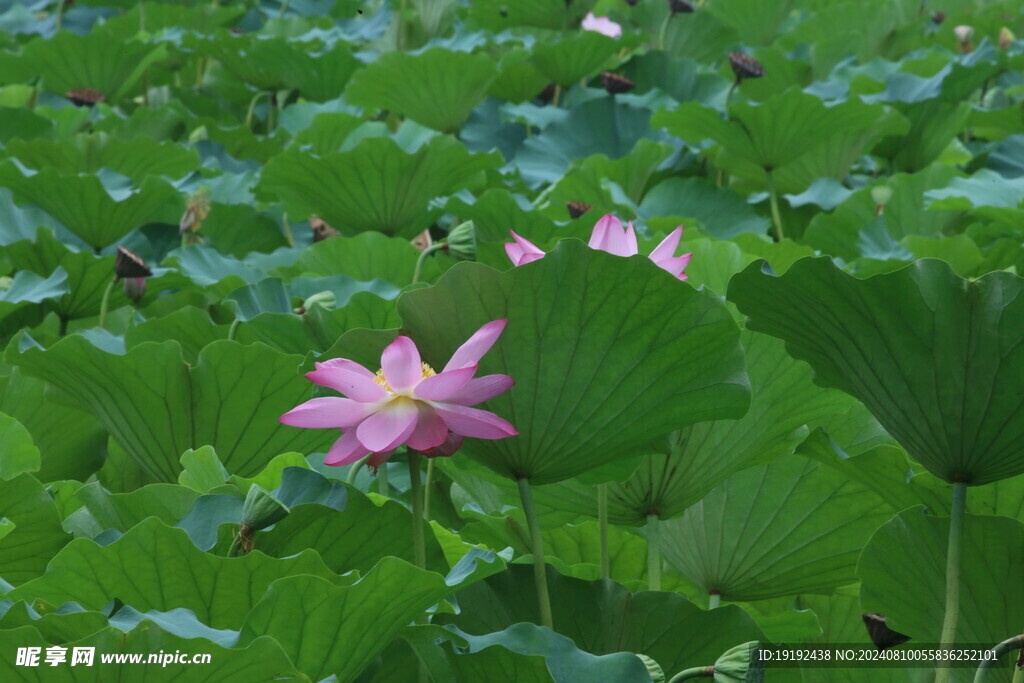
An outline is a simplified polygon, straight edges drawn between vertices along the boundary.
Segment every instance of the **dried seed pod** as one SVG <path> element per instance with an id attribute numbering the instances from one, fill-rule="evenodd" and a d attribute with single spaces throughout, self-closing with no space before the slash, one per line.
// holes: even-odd
<path id="1" fill-rule="evenodd" d="M 310 225 L 313 231 L 313 243 L 318 242 L 330 238 L 339 236 L 341 233 L 316 216 L 309 219 Z"/>
<path id="2" fill-rule="evenodd" d="M 581 202 L 567 202 L 566 205 L 571 219 L 576 219 L 580 217 L 592 208 L 591 205 Z"/>
<path id="3" fill-rule="evenodd" d="M 759 78 L 763 76 L 765 72 L 762 64 L 755 59 L 745 54 L 736 52 L 729 52 L 728 59 L 731 67 L 736 77 L 738 83 L 747 78 Z"/>
<path id="4" fill-rule="evenodd" d="M 635 88 L 635 83 L 630 79 L 617 73 L 609 72 L 602 72 L 601 77 L 602 85 L 607 92 L 613 95 L 627 92 Z"/>
<path id="5" fill-rule="evenodd" d="M 117 248 L 117 253 L 115 263 L 115 273 L 117 278 L 143 278 L 152 276 L 152 272 L 142 258 L 132 251 L 120 245 Z"/>
<path id="6" fill-rule="evenodd" d="M 932 21 L 937 25 L 942 24 L 946 17 L 945 13 L 941 11 L 935 11 L 932 16 Z"/>
<path id="7" fill-rule="evenodd" d="M 544 88 L 537 96 L 542 102 L 547 103 L 552 101 L 556 92 L 557 84 L 551 83 Z"/>
<path id="8" fill-rule="evenodd" d="M 96 103 L 105 101 L 105 96 L 101 93 L 95 90 L 88 88 L 79 88 L 67 92 L 65 96 L 77 106 L 84 106 L 93 107 Z"/>
<path id="9" fill-rule="evenodd" d="M 669 9 L 672 15 L 679 13 L 693 13 L 695 9 L 694 5 L 687 0 L 667 0 Z"/>

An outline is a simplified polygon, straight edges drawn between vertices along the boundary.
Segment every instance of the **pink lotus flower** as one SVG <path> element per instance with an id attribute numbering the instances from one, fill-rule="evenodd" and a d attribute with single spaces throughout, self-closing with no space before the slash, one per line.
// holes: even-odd
<path id="1" fill-rule="evenodd" d="M 635 232 L 631 222 L 624 230 L 620 220 L 608 213 L 596 222 L 588 246 L 619 256 L 632 256 L 639 253 Z M 649 257 L 654 263 L 680 280 L 686 281 L 688 277 L 684 271 L 692 257 L 692 253 L 674 256 L 682 235 L 683 227 L 679 226 L 650 253 Z M 515 267 L 541 259 L 546 253 L 524 238 L 510 230 L 515 242 L 505 244 L 506 252 Z"/>
<path id="2" fill-rule="evenodd" d="M 382 353 L 380 370 L 375 374 L 353 361 L 342 358 L 316 363 L 316 370 L 305 375 L 311 382 L 336 390 L 348 398 L 326 397 L 311 399 L 281 416 L 278 421 L 291 426 L 309 428 L 340 428 L 344 433 L 333 445 L 325 458 L 325 464 L 336 466 L 351 464 L 372 453 L 369 465 L 380 465 L 401 444 L 430 456 L 449 455 L 459 448 L 464 436 L 486 439 L 499 439 L 519 434 L 511 424 L 491 412 L 470 407 L 508 390 L 515 382 L 510 376 L 500 374 L 474 377 L 480 358 L 491 348 L 505 327 L 507 320 L 501 319 L 485 324 L 457 350 L 440 374 L 421 361 L 418 349 L 410 337 L 398 336 Z"/>
<path id="3" fill-rule="evenodd" d="M 580 26 L 585 30 L 595 31 L 612 38 L 616 38 L 622 35 L 622 29 L 620 25 L 612 21 L 607 17 L 597 17 L 591 12 L 586 15 Z"/>

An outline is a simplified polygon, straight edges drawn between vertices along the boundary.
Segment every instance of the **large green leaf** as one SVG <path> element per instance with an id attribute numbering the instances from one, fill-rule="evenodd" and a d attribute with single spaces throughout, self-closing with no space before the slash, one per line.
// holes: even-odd
<path id="1" fill-rule="evenodd" d="M 70 536 L 62 529 L 60 516 L 53 500 L 34 477 L 26 473 L 5 481 L 0 481 L 0 518 L 13 525 L 13 529 L 5 529 L 0 538 L 0 577 L 13 584 L 20 584 L 41 575 L 54 555 L 70 540 Z"/>
<path id="2" fill-rule="evenodd" d="M 33 442 L 31 434 L 19 421 L 7 414 L 0 412 L 0 479 L 9 480 L 23 473 L 38 471 L 41 463 L 40 452 Z"/>
<path id="3" fill-rule="evenodd" d="M 314 576 L 296 576 L 276 581 L 254 607 L 242 626 L 240 644 L 246 644 L 263 635 L 269 635 L 279 642 L 296 666 L 313 680 L 318 681 L 332 674 L 342 683 L 354 680 L 372 659 L 411 621 L 429 607 L 457 589 L 462 581 L 472 581 L 472 577 L 450 576 L 448 580 L 436 573 L 424 571 L 396 558 L 384 558 L 365 576 L 351 586 L 338 586 Z"/>
<path id="4" fill-rule="evenodd" d="M 534 47 L 531 62 L 536 69 L 551 81 L 563 87 L 568 87 L 583 79 L 594 75 L 620 49 L 621 43 L 615 39 L 593 31 L 585 31 L 566 39 L 553 43 L 540 42 Z"/>
<path id="5" fill-rule="evenodd" d="M 927 516 L 920 507 L 907 510 L 879 528 L 865 548 L 857 569 L 861 584 L 861 605 L 864 611 L 885 614 L 888 627 L 911 637 L 915 642 L 940 643 L 946 591 L 946 552 L 949 535 L 949 517 Z M 961 550 L 959 618 L 954 642 L 995 644 L 1020 632 L 1020 616 L 1024 607 L 1024 588 L 1019 580 L 1019 568 L 1024 561 L 1024 523 L 1009 518 L 967 515 L 964 522 L 963 546 Z"/>
<path id="6" fill-rule="evenodd" d="M 453 193 L 464 186 L 477 172 L 497 166 L 501 157 L 496 154 L 470 154 L 463 145 L 448 137 L 436 136 L 411 154 L 405 152 L 392 140 L 385 138 L 368 138 L 349 151 L 331 153 L 318 158 L 292 149 L 276 156 L 264 166 L 259 187 L 310 214 L 316 214 L 346 235 L 375 230 L 389 235 L 410 238 L 425 229 L 439 212 L 427 205 L 434 197 Z"/>
<path id="7" fill-rule="evenodd" d="M 368 66 L 355 75 L 345 92 L 346 100 L 354 104 L 393 111 L 435 130 L 443 132 L 455 132 L 476 106 L 486 97 L 487 89 L 497 76 L 497 68 L 493 60 L 486 55 L 452 51 L 438 46 L 415 55 L 402 52 L 389 52 L 382 55 Z"/>
<path id="8" fill-rule="evenodd" d="M 433 287 L 405 293 L 399 300 L 399 312 L 427 361 L 441 368 L 454 350 L 485 322 L 506 317 L 510 322 L 495 346 L 481 361 L 479 374 L 504 373 L 512 376 L 518 384 L 485 405 L 517 427 L 520 436 L 495 441 L 469 440 L 463 450 L 504 476 L 530 479 L 533 484 L 554 482 L 613 461 L 661 434 L 702 420 L 743 415 L 750 400 L 736 325 L 718 298 L 673 279 L 644 256 L 622 259 L 567 239 L 545 258 L 503 274 L 478 264 L 458 264 Z"/>
<path id="9" fill-rule="evenodd" d="M 787 357 L 783 344 L 764 335 L 744 331 L 742 337 L 752 389 L 751 409 L 738 420 L 705 421 L 683 429 L 657 444 L 655 453 L 644 457 L 638 470 L 625 482 L 608 484 L 610 520 L 618 524 L 643 525 L 649 514 L 656 514 L 662 519 L 670 519 L 679 515 L 736 472 L 792 452 L 806 435 L 805 424 L 819 423 L 831 415 L 855 410 L 854 401 L 840 392 L 824 390 L 814 385 L 807 365 Z M 566 510 L 593 517 L 597 508 L 595 489 L 576 480 L 535 488 L 537 502 L 555 509 Z"/>
<path id="10" fill-rule="evenodd" d="M 308 397 L 310 385 L 297 371 L 301 358 L 278 353 L 262 344 L 244 346 L 224 339 L 204 347 L 194 368 L 183 362 L 179 343 L 140 344 L 123 355 L 113 355 L 96 348 L 81 336 L 71 335 L 45 350 L 34 346 L 19 354 L 12 346 L 9 361 L 20 366 L 25 373 L 53 383 L 93 412 L 139 466 L 158 481 L 175 482 L 181 469 L 178 457 L 187 449 L 213 445 L 229 471 L 246 477 L 258 473 L 272 456 L 288 451 L 310 452 L 329 443 L 329 435 L 322 432 L 290 428 L 279 424 L 276 418 Z"/>
<path id="11" fill-rule="evenodd" d="M 578 27 L 581 21 L 595 4 L 597 0 L 580 0 L 567 4 L 553 0 L 522 0 L 518 2 L 510 3 L 505 0 L 478 0 L 471 4 L 470 16 L 484 28 L 496 32 L 518 26 L 524 26 L 559 30 Z"/>
<path id="12" fill-rule="evenodd" d="M 800 456 L 790 455 L 736 474 L 687 511 L 684 517 L 659 524 L 659 536 L 664 557 L 707 593 L 719 593 L 723 599 L 734 601 L 759 600 L 808 592 L 821 593 L 854 582 L 857 558 L 870 535 L 894 512 L 867 486 L 849 479 L 845 474 Z"/>
<path id="13" fill-rule="evenodd" d="M 666 670 L 677 670 L 711 661 L 737 642 L 760 639 L 762 635 L 750 617 L 735 605 L 706 612 L 679 594 L 647 591 L 631 593 L 619 584 L 609 581 L 583 581 L 562 576 L 548 566 L 548 579 L 554 625 L 558 632 L 571 638 L 580 649 L 595 654 L 607 654 L 624 651 L 642 653 L 653 658 Z M 437 615 L 435 622 L 455 625 L 467 633 L 481 635 L 498 631 L 520 622 L 537 622 L 535 592 L 531 567 L 524 565 L 510 565 L 506 571 L 460 590 L 455 596 L 461 608 L 459 615 Z"/>
<path id="14" fill-rule="evenodd" d="M 148 66 L 167 56 L 167 48 L 140 41 L 126 40 L 126 36 L 100 30 L 81 35 L 64 30 L 45 40 L 33 40 L 25 47 L 21 58 L 30 70 L 41 77 L 43 87 L 52 92 L 62 95 L 71 90 L 87 88 L 100 92 L 112 103 L 131 93 Z"/>
<path id="15" fill-rule="evenodd" d="M 722 149 L 715 159 L 717 164 L 730 173 L 765 183 L 767 172 L 772 172 L 781 191 L 796 192 L 806 189 L 816 178 L 824 176 L 842 180 L 854 162 L 884 134 L 906 132 L 907 123 L 881 104 L 867 105 L 854 98 L 829 107 L 818 97 L 797 90 L 791 90 L 772 97 L 760 104 L 736 103 L 730 107 L 729 118 L 722 119 L 720 111 L 691 101 L 672 111 L 661 111 L 652 118 L 652 125 L 665 128 L 694 146 L 711 139 Z"/>
<path id="16" fill-rule="evenodd" d="M 65 175 L 51 167 L 25 177 L 11 162 L 0 165 L 0 184 L 11 189 L 19 203 L 31 203 L 37 205 L 63 224 L 69 230 L 96 250 L 114 243 L 129 232 L 153 219 L 164 205 L 177 194 L 173 187 L 161 180 L 149 178 L 136 190 L 120 189 L 111 194 L 97 175 Z"/>
<path id="17" fill-rule="evenodd" d="M 73 600 L 88 609 L 102 609 L 113 597 L 141 611 L 188 608 L 204 623 L 213 628 L 239 628 L 246 616 L 271 584 L 282 577 L 306 574 L 326 585 L 347 581 L 329 571 L 316 551 L 308 550 L 287 559 L 270 558 L 257 551 L 240 558 L 224 558 L 205 553 L 194 545 L 185 531 L 169 527 L 152 518 L 145 520 L 110 545 L 102 546 L 88 539 L 77 539 L 68 544 L 50 563 L 45 574 L 8 594 L 12 599 L 41 600 L 57 605 Z"/>
<path id="18" fill-rule="evenodd" d="M 829 258 L 801 259 L 782 277 L 764 272 L 757 262 L 732 279 L 728 295 L 750 319 L 750 328 L 785 339 L 789 353 L 812 364 L 818 384 L 842 389 L 860 399 L 915 460 L 944 480 L 978 485 L 1024 473 L 1024 410 L 1014 378 L 1024 373 L 1024 295 L 1024 280 L 1007 272 L 991 273 L 973 282 L 960 279 L 943 261 L 923 260 L 892 273 L 860 280 L 841 271 Z"/>

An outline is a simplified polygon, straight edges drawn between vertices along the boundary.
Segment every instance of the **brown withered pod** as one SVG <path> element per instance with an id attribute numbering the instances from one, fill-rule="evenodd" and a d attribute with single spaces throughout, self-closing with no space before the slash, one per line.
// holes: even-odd
<path id="1" fill-rule="evenodd" d="M 567 202 L 566 206 L 571 219 L 576 219 L 580 217 L 592 208 L 592 206 L 583 202 Z"/>
<path id="2" fill-rule="evenodd" d="M 65 95 L 71 102 L 80 107 L 83 106 L 93 107 L 96 103 L 107 100 L 103 94 L 95 90 L 88 88 L 79 88 L 67 92 Z"/>
<path id="3" fill-rule="evenodd" d="M 601 72 L 601 79 L 602 85 L 609 94 L 615 95 L 628 92 L 636 87 L 635 82 L 628 78 L 619 74 L 612 72 Z"/>
<path id="4" fill-rule="evenodd" d="M 728 55 L 730 66 L 736 77 L 736 82 L 740 84 L 744 79 L 757 78 L 764 76 L 765 72 L 763 65 L 754 58 L 742 53 L 736 52 L 730 52 Z"/>

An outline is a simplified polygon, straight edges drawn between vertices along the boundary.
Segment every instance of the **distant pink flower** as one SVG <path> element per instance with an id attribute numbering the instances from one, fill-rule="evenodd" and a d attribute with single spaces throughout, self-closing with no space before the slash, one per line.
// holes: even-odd
<path id="1" fill-rule="evenodd" d="M 485 439 L 499 439 L 519 434 L 511 424 L 491 412 L 470 407 L 508 390 L 515 382 L 510 376 L 500 374 L 474 377 L 479 361 L 499 337 L 508 321 L 502 318 L 486 324 L 458 348 L 440 374 L 421 361 L 417 347 L 409 337 L 399 336 L 382 353 L 380 370 L 375 374 L 352 360 L 338 358 L 316 364 L 316 370 L 305 375 L 311 382 L 336 390 L 348 398 L 326 397 L 311 399 L 281 416 L 278 421 L 291 426 L 309 428 L 340 428 L 344 434 L 331 446 L 324 463 L 336 466 L 351 464 L 372 453 L 369 465 L 378 465 L 387 460 L 393 450 L 404 443 L 410 448 L 428 455 L 449 455 L 457 450 L 464 436 Z"/>
<path id="2" fill-rule="evenodd" d="M 595 31 L 612 38 L 616 38 L 622 35 L 622 29 L 620 25 L 612 21 L 607 17 L 597 17 L 591 12 L 586 15 L 581 25 L 584 30 Z"/>
<path id="3" fill-rule="evenodd" d="M 632 256 L 639 253 L 635 232 L 631 222 L 624 230 L 620 220 L 608 213 L 595 224 L 589 243 L 590 248 L 601 250 L 619 256 Z M 683 227 L 679 226 L 650 253 L 649 257 L 654 263 L 680 280 L 687 280 L 688 277 L 684 271 L 692 257 L 692 253 L 674 256 L 682 235 Z M 516 242 L 505 244 L 506 251 L 514 266 L 524 265 L 543 257 L 546 253 L 524 238 L 509 230 Z"/>

